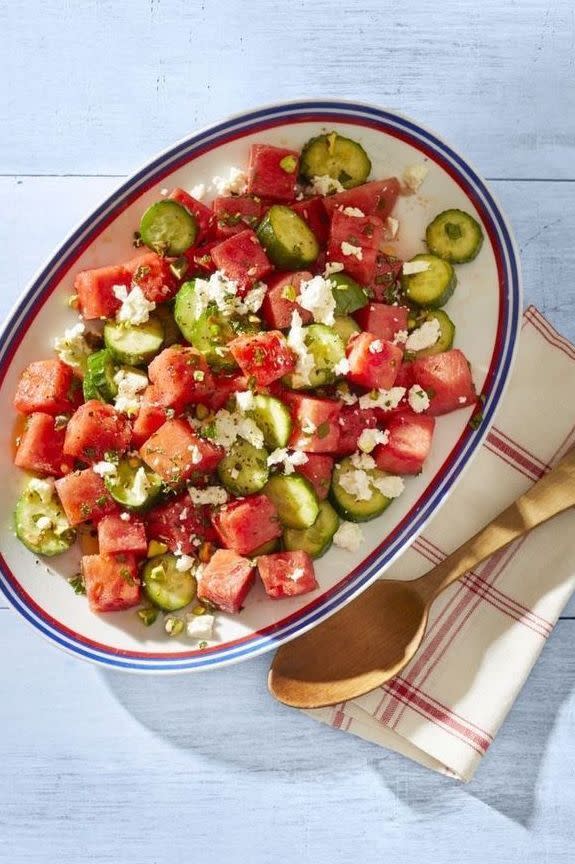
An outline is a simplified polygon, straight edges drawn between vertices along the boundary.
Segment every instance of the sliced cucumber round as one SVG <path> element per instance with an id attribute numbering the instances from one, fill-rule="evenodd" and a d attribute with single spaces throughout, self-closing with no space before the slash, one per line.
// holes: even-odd
<path id="1" fill-rule="evenodd" d="M 165 611 L 176 611 L 188 605 L 196 597 L 197 581 L 191 571 L 181 571 L 177 569 L 177 557 L 169 552 L 147 560 L 142 571 L 142 582 L 145 594 L 154 605 Z"/>
<path id="2" fill-rule="evenodd" d="M 160 255 L 177 256 L 181 255 L 194 244 L 198 233 L 198 226 L 196 218 L 183 206 L 175 201 L 167 199 L 152 204 L 143 214 L 140 224 L 140 235 L 143 243 Z"/>
<path id="3" fill-rule="evenodd" d="M 426 243 L 430 252 L 439 257 L 452 263 L 465 263 L 473 260 L 479 252 L 482 246 L 484 237 L 482 228 L 476 220 L 469 214 L 458 209 L 450 209 L 438 214 L 426 229 Z"/>
<path id="4" fill-rule="evenodd" d="M 163 490 L 163 483 L 161 478 L 145 463 L 136 456 L 123 458 L 118 461 L 116 474 L 105 476 L 105 484 L 112 498 L 122 507 L 133 512 L 144 512 L 152 506 Z"/>
<path id="5" fill-rule="evenodd" d="M 392 499 L 385 496 L 375 488 L 371 486 L 371 497 L 367 500 L 359 500 L 356 495 L 350 494 L 341 484 L 341 478 L 345 475 L 356 471 L 349 456 L 335 466 L 331 485 L 330 496 L 333 505 L 340 516 L 349 521 L 360 522 L 371 520 L 385 511 L 390 504 Z M 374 479 L 383 479 L 387 474 L 375 468 L 365 472 Z"/>
<path id="6" fill-rule="evenodd" d="M 310 527 L 303 529 L 286 528 L 283 533 L 283 546 L 288 551 L 302 550 L 306 552 L 313 558 L 319 558 L 331 547 L 333 538 L 340 524 L 339 516 L 328 501 L 322 501 L 319 505 L 319 513 L 314 523 Z"/>
<path id="7" fill-rule="evenodd" d="M 348 316 L 336 316 L 332 328 L 340 338 L 345 346 L 353 334 L 361 331 L 361 328 L 353 318 Z"/>
<path id="8" fill-rule="evenodd" d="M 236 496 L 242 496 L 257 493 L 266 485 L 269 475 L 269 469 L 267 463 L 268 452 L 264 449 L 256 447 L 244 440 L 238 440 L 232 446 L 227 454 L 219 463 L 217 471 L 219 479 L 226 489 Z"/>
<path id="9" fill-rule="evenodd" d="M 20 496 L 16 505 L 14 516 L 14 524 L 17 537 L 29 550 L 36 554 L 51 557 L 62 553 L 69 549 L 76 539 L 76 532 L 70 525 L 58 499 L 55 494 L 47 501 L 42 499 L 38 493 L 32 489 L 30 483 Z"/>
<path id="10" fill-rule="evenodd" d="M 152 315 L 147 322 L 139 325 L 129 325 L 108 320 L 104 327 L 104 341 L 114 360 L 122 364 L 134 366 L 147 365 L 162 349 L 164 341 L 164 327 L 157 316 Z"/>
<path id="11" fill-rule="evenodd" d="M 272 205 L 257 230 L 258 239 L 272 262 L 281 270 L 300 270 L 314 263 L 319 254 L 320 248 L 317 239 L 307 224 L 301 217 L 288 207 L 281 205 Z"/>
<path id="12" fill-rule="evenodd" d="M 248 413 L 263 433 L 265 446 L 272 450 L 286 447 L 292 431 L 292 422 L 290 413 L 286 405 L 276 398 L 268 395 L 259 394 L 254 397 L 253 408 Z"/>
<path id="13" fill-rule="evenodd" d="M 403 290 L 408 300 L 418 306 L 441 307 L 450 299 L 456 287 L 457 279 L 454 269 L 450 263 L 434 255 L 428 254 L 419 254 L 410 260 L 416 262 L 423 262 L 429 265 L 427 269 L 420 272 L 402 276 L 401 282 Z"/>
<path id="14" fill-rule="evenodd" d="M 303 386 L 297 385 L 297 378 L 292 374 L 285 376 L 284 380 L 287 386 L 294 389 L 311 389 L 331 384 L 336 380 L 335 368 L 339 362 L 345 358 L 345 347 L 343 341 L 334 329 L 326 325 L 320 324 L 313 324 L 303 328 L 303 337 L 305 345 L 314 358 L 314 367 L 309 376 L 309 383 Z"/>
<path id="15" fill-rule="evenodd" d="M 96 398 L 104 402 L 112 402 L 119 390 L 114 380 L 117 368 L 111 353 L 109 349 L 105 348 L 88 356 L 86 370 L 83 382 L 84 399 L 88 400 Z"/>
<path id="16" fill-rule="evenodd" d="M 276 507 L 280 520 L 285 527 L 301 529 L 310 527 L 315 521 L 319 512 L 319 503 L 315 491 L 307 479 L 299 475 L 277 475 L 270 478 L 263 491 L 272 501 Z"/>
<path id="17" fill-rule="evenodd" d="M 315 176 L 329 176 L 339 181 L 345 190 L 360 185 L 366 181 L 371 171 L 371 162 L 364 148 L 357 142 L 333 131 L 313 138 L 307 142 L 302 151 L 300 165 L 300 173 L 306 179 L 311 181 Z"/>
<path id="18" fill-rule="evenodd" d="M 435 355 L 449 350 L 453 347 L 456 329 L 455 325 L 446 312 L 437 308 L 436 310 L 426 310 L 416 311 L 410 314 L 408 321 L 408 326 L 411 325 L 410 329 L 415 329 L 421 326 L 428 321 L 435 320 L 439 323 L 440 335 L 436 343 L 428 348 L 414 352 L 417 357 L 421 357 Z"/>
<path id="19" fill-rule="evenodd" d="M 368 304 L 369 300 L 365 291 L 359 284 L 345 273 L 337 273 L 331 275 L 329 278 L 332 285 L 332 292 L 336 305 L 335 316 L 346 316 L 362 308 Z"/>

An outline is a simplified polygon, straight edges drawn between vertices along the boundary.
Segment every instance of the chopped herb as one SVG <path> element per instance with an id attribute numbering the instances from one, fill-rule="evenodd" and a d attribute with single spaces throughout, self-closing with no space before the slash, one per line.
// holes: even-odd
<path id="1" fill-rule="evenodd" d="M 348 174 L 345 170 L 341 170 L 339 174 L 338 179 L 341 184 L 344 184 L 353 178 Z"/>
<path id="2" fill-rule="evenodd" d="M 103 507 L 107 504 L 108 500 L 108 499 L 107 495 L 102 495 L 97 498 L 95 504 L 99 507 Z"/>
<path id="3" fill-rule="evenodd" d="M 81 574 L 77 574 L 77 575 L 68 579 L 68 582 L 73 589 L 75 594 L 80 595 L 86 595 L 86 590 L 83 578 Z"/>
<path id="4" fill-rule="evenodd" d="M 285 172 L 292 175 L 295 171 L 297 166 L 297 158 L 293 155 L 288 155 L 283 157 L 279 163 L 281 169 Z"/>
<path id="5" fill-rule="evenodd" d="M 205 649 L 207 646 L 208 648 L 208 642 L 204 640 L 198 644 L 198 648 L 201 649 Z"/>
<path id="6" fill-rule="evenodd" d="M 137 282 L 149 275 L 151 271 L 149 266 L 145 265 L 140 265 L 136 270 L 133 277 L 133 281 Z"/>
<path id="7" fill-rule="evenodd" d="M 284 299 L 290 301 L 295 302 L 297 296 L 295 288 L 292 284 L 288 284 L 282 289 L 281 296 Z"/>
<path id="8" fill-rule="evenodd" d="M 478 429 L 482 422 L 484 417 L 482 412 L 476 412 L 472 417 L 469 422 L 470 427 L 475 430 Z"/>
<path id="9" fill-rule="evenodd" d="M 158 616 L 158 610 L 152 607 L 148 607 L 137 610 L 137 614 L 140 619 L 146 627 L 151 626 L 156 620 Z"/>
<path id="10" fill-rule="evenodd" d="M 316 431 L 319 438 L 322 439 L 326 437 L 329 433 L 331 428 L 329 422 L 325 421 L 318 426 Z"/>
<path id="11" fill-rule="evenodd" d="M 180 618 L 176 616 L 168 616 L 165 621 L 164 625 L 166 633 L 170 636 L 173 637 L 180 635 L 184 629 L 184 621 Z"/>
<path id="12" fill-rule="evenodd" d="M 87 503 L 83 501 L 80 506 L 80 511 L 82 516 L 87 517 L 90 515 L 92 507 Z"/>
<path id="13" fill-rule="evenodd" d="M 83 451 L 86 457 L 90 458 L 91 459 L 95 458 L 97 454 L 96 448 L 91 446 L 87 447 L 85 447 Z"/>
<path id="14" fill-rule="evenodd" d="M 135 231 L 133 234 L 133 246 L 136 248 L 140 248 L 143 244 L 143 242 L 139 231 Z"/>
<path id="15" fill-rule="evenodd" d="M 57 415 L 55 419 L 54 426 L 55 431 L 59 431 L 63 429 L 67 426 L 69 419 L 66 415 Z"/>
<path id="16" fill-rule="evenodd" d="M 200 403 L 196 407 L 196 417 L 200 420 L 206 419 L 209 415 L 209 409 L 204 405 Z"/>
<path id="17" fill-rule="evenodd" d="M 186 274 L 189 267 L 189 263 L 186 257 L 183 256 L 170 263 L 170 269 L 172 273 L 178 280 L 182 280 Z"/>
<path id="18" fill-rule="evenodd" d="M 193 372 L 193 377 L 195 381 L 201 382 L 205 379 L 205 375 L 204 371 L 200 370 L 197 370 Z"/>

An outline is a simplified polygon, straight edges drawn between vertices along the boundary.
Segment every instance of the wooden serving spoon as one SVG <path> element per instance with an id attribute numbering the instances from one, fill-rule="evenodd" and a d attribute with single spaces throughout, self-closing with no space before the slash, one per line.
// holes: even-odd
<path id="1" fill-rule="evenodd" d="M 268 685 L 271 692 L 278 700 L 293 707 L 312 708 L 335 704 L 365 694 L 395 676 L 412 658 L 418 649 L 425 631 L 430 607 L 438 594 L 471 569 L 510 543 L 561 512 L 575 505 L 575 450 L 572 450 L 559 464 L 473 537 L 456 550 L 439 565 L 418 579 L 409 581 L 379 580 L 347 606 L 305 634 L 281 647 L 276 653 L 269 674 Z"/>

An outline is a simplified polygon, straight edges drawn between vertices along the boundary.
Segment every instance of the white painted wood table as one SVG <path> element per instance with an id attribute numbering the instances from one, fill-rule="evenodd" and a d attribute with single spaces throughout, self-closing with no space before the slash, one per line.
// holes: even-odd
<path id="1" fill-rule="evenodd" d="M 22 0 L 0 3 L 0 313 L 4 316 L 29 278 L 64 234 L 124 175 L 155 152 L 200 125 L 246 107 L 283 98 L 318 95 L 362 98 L 399 109 L 432 127 L 467 155 L 491 182 L 515 228 L 523 258 L 527 302 L 535 302 L 565 334 L 575 339 L 575 25 L 573 0 L 449 0 L 401 4 L 368 0 L 268 3 L 263 0 L 149 0 L 145 2 Z M 0 862 L 14 864 L 98 862 L 276 862 L 419 861 L 535 864 L 573 861 L 575 838 L 575 603 L 566 611 L 517 703 L 474 780 L 466 787 L 432 774 L 395 755 L 326 728 L 272 702 L 265 690 L 267 658 L 206 676 L 159 680 L 102 672 L 56 651 L 30 630 L 5 605 L 0 611 Z"/>

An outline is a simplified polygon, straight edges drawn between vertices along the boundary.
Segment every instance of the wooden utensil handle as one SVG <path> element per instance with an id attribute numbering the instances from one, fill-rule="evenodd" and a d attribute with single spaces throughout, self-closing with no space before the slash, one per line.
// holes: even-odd
<path id="1" fill-rule="evenodd" d="M 431 571 L 418 579 L 418 590 L 428 598 L 433 598 L 468 571 L 531 530 L 563 511 L 575 505 L 575 450 L 572 450 L 560 463 L 492 521 Z"/>

